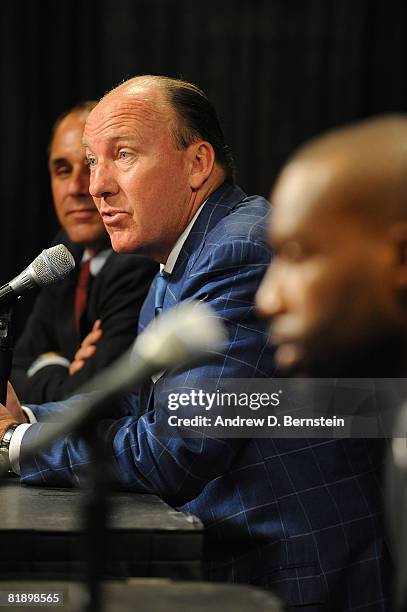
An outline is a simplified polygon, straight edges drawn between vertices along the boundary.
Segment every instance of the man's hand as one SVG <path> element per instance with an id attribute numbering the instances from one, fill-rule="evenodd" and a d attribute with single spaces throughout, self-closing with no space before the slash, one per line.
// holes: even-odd
<path id="1" fill-rule="evenodd" d="M 69 374 L 72 375 L 79 371 L 84 365 L 86 360 L 93 356 L 96 351 L 96 345 L 102 337 L 101 320 L 99 319 L 95 321 L 92 329 L 82 342 L 80 347 L 76 353 L 74 359 L 71 364 L 69 370 Z"/>
<path id="2" fill-rule="evenodd" d="M 29 422 L 24 412 L 22 411 L 20 403 L 11 384 L 8 382 L 7 393 L 7 408 L 0 404 L 0 440 L 2 440 L 4 434 L 11 426 L 15 424 Z"/>
<path id="3" fill-rule="evenodd" d="M 10 382 L 8 382 L 7 391 L 7 398 L 6 402 L 7 406 L 7 410 L 11 415 L 14 420 L 19 423 L 26 423 L 30 421 L 27 416 L 23 410 L 22 410 L 20 402 L 17 396 L 13 387 Z"/>
<path id="4" fill-rule="evenodd" d="M 2 440 L 5 433 L 12 425 L 16 424 L 16 420 L 12 417 L 11 413 L 1 404 L 0 405 L 0 441 Z"/>

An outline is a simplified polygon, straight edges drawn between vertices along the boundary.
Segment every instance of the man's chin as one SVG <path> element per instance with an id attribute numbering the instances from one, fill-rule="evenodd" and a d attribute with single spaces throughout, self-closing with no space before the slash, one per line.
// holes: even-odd
<path id="1" fill-rule="evenodd" d="M 276 362 L 280 373 L 285 376 L 290 377 L 296 376 L 299 377 L 314 377 L 314 378 L 334 376 L 334 372 L 337 365 L 336 359 L 332 359 L 332 355 L 325 355 L 321 352 L 308 349 L 299 343 L 287 342 L 278 346 L 276 350 Z"/>
<path id="2" fill-rule="evenodd" d="M 65 228 L 65 230 L 70 240 L 75 243 L 85 245 L 90 245 L 96 243 L 109 243 L 109 238 L 103 227 L 101 228 L 96 227 L 96 228 L 84 226 L 83 227 Z"/>
<path id="3" fill-rule="evenodd" d="M 290 374 L 297 372 L 301 370 L 301 358 L 302 352 L 300 348 L 297 344 L 288 342 L 282 344 L 277 347 L 275 355 L 277 365 L 279 369 L 282 373 Z"/>
<path id="4" fill-rule="evenodd" d="M 118 253 L 133 253 L 137 251 L 138 244 L 134 239 L 134 237 L 125 232 L 113 231 L 115 232 L 109 231 L 109 234 L 113 250 Z"/>

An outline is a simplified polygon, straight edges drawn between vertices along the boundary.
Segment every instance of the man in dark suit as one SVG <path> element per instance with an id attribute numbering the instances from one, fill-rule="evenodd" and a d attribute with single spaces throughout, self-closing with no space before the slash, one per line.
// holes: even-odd
<path id="1" fill-rule="evenodd" d="M 83 128 L 88 115 L 97 102 L 88 101 L 79 104 L 57 119 L 53 129 L 49 150 L 49 166 L 54 207 L 63 231 L 58 234 L 57 241 L 66 244 L 76 259 L 76 268 L 63 282 L 42 289 L 13 353 L 12 382 L 20 397 L 26 402 L 38 403 L 61 399 L 68 396 L 124 352 L 133 341 L 136 335 L 139 311 L 158 266 L 146 258 L 135 255 L 124 256 L 113 252 L 102 220 L 89 193 L 89 172 L 82 142 Z"/>
<path id="2" fill-rule="evenodd" d="M 113 450 L 116 483 L 129 490 L 156 493 L 173 505 L 198 515 L 206 525 L 205 569 L 208 579 L 256 584 L 277 590 L 290 608 L 305 606 L 308 611 L 336 609 L 337 586 L 347 577 L 348 609 L 368 608 L 373 596 L 364 590 L 359 598 L 357 580 L 374 572 L 377 583 L 383 571 L 379 549 L 382 544 L 380 526 L 377 522 L 379 489 L 374 476 L 375 458 L 366 445 L 317 440 L 254 438 L 218 438 L 198 433 L 191 438 L 182 427 L 168 427 L 168 395 L 158 393 L 151 380 L 139 390 L 139 396 L 129 394 L 122 400 L 131 416 L 99 423 L 98 430 Z M 87 156 L 91 170 L 90 189 L 117 251 L 139 251 L 161 263 L 167 284 L 165 292 L 155 292 L 160 276 L 155 280 L 140 314 L 140 330 L 160 311 L 192 298 L 208 302 L 224 322 L 229 336 L 222 352 L 214 353 L 202 365 L 163 373 L 161 379 L 174 393 L 199 388 L 207 380 L 270 378 L 276 371 L 264 324 L 255 314 L 254 295 L 271 258 L 264 231 L 270 205 L 260 196 L 248 197 L 233 182 L 233 168 L 214 110 L 202 92 L 191 84 L 161 77 L 137 77 L 107 94 L 89 116 L 84 133 Z M 0 425 L 2 431 L 15 427 L 9 447 L 10 463 L 25 483 L 69 486 L 76 482 L 89 458 L 82 441 L 70 436 L 30 459 L 23 450 L 47 424 L 22 424 L 24 416 L 15 398 L 9 397 L 8 411 L 2 407 Z M 61 403 L 30 407 L 38 419 L 65 406 Z M 348 533 L 346 523 L 357 516 L 361 523 Z"/>

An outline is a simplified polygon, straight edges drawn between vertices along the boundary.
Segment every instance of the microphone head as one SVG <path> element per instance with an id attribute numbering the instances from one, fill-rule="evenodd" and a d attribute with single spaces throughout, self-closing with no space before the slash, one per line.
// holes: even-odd
<path id="1" fill-rule="evenodd" d="M 55 283 L 64 279 L 75 267 L 75 260 L 65 245 L 61 244 L 44 250 L 33 261 L 28 268 L 29 273 L 31 273 L 33 279 L 38 286 L 43 286 Z"/>
<path id="2" fill-rule="evenodd" d="M 207 353 L 220 349 L 226 340 L 227 336 L 226 330 L 221 320 L 209 305 L 198 301 L 188 301 L 180 304 L 156 318 L 150 324 L 136 340 L 132 352 L 131 361 L 141 359 L 150 364 L 156 372 L 180 365 L 185 362 L 197 360 Z"/>

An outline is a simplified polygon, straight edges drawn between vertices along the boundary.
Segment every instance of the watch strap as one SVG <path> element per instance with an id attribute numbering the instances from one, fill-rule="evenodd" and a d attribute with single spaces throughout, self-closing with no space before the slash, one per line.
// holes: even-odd
<path id="1" fill-rule="evenodd" d="M 9 450 L 10 442 L 15 430 L 20 424 L 11 421 L 11 426 L 7 428 L 0 443 L 0 471 L 4 472 L 10 469 Z"/>

